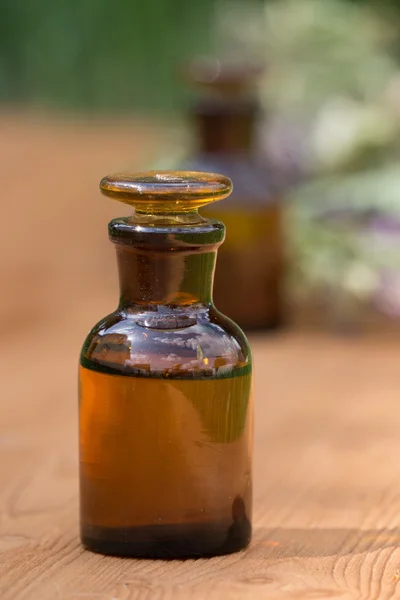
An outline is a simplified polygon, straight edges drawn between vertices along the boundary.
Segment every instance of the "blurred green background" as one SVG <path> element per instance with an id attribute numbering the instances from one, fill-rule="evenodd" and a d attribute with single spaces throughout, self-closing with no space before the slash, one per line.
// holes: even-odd
<path id="1" fill-rule="evenodd" d="M 126 1 L 111 3 L 107 0 L 42 0 L 32 3 L 21 0 L 3 0 L 0 5 L 0 92 L 2 100 L 38 102 L 62 107 L 108 109 L 172 109 L 179 99 L 174 73 L 180 60 L 187 55 L 205 49 L 214 0 L 190 2 L 186 0 Z"/>
<path id="2" fill-rule="evenodd" d="M 3 0 L 0 4 L 0 99 L 4 101 L 31 102 L 70 108 L 166 110 L 177 109 L 182 101 L 183 90 L 176 83 L 177 66 L 181 60 L 198 53 L 208 53 L 218 46 L 218 32 L 215 27 L 216 15 L 222 3 L 215 0 L 190 1 L 185 0 L 121 1 L 113 4 L 106 0 L 38 0 L 31 4 L 24 0 Z M 223 12 L 228 19 L 239 3 L 248 14 L 254 14 L 256 5 L 261 10 L 265 1 L 242 0 L 242 2 L 223 2 Z M 400 10 L 400 0 L 386 3 L 380 1 L 379 9 L 391 8 Z M 358 4 L 366 4 L 365 0 L 352 0 Z M 268 5 L 276 4 L 280 0 L 269 0 Z M 248 48 L 251 52 L 252 39 L 248 39 Z"/>

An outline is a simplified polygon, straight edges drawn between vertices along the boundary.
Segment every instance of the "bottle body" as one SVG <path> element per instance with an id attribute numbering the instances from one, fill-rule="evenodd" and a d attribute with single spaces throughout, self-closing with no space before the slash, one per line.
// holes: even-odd
<path id="1" fill-rule="evenodd" d="M 214 295 L 216 306 L 223 311 L 227 311 L 246 331 L 255 330 L 274 330 L 280 328 L 284 320 L 282 295 L 283 271 L 282 210 L 280 204 L 272 202 L 262 209 L 250 206 L 244 210 L 222 214 L 209 213 L 214 218 L 222 218 L 230 225 L 229 234 L 220 254 L 215 278 Z M 236 272 L 241 286 L 232 291 L 232 280 L 230 274 Z M 248 298 L 251 298 L 252 310 L 248 309 Z M 246 242 L 251 237 L 251 243 Z"/>
<path id="2" fill-rule="evenodd" d="M 167 557 L 218 554 L 237 550 L 247 545 L 250 537 L 251 503 L 251 455 L 252 433 L 251 378 L 250 363 L 238 367 L 223 365 L 180 376 L 176 357 L 169 360 L 170 366 L 162 371 L 152 368 L 151 358 L 141 345 L 137 352 L 135 373 L 118 369 L 99 367 L 99 363 L 83 358 L 80 368 L 80 445 L 82 538 L 87 547 L 103 552 L 139 556 Z M 181 337 L 172 330 L 152 330 L 152 335 L 165 339 L 171 337 L 179 354 L 179 342 L 189 351 L 194 347 L 192 361 L 200 363 L 205 360 L 197 355 L 207 339 L 207 327 L 201 328 L 197 323 L 180 331 Z M 125 333 L 133 324 L 122 319 L 123 337 L 134 339 L 138 332 Z M 103 333 L 98 353 L 107 354 L 107 333 Z M 136 351 L 127 345 L 120 354 L 134 356 Z M 223 363 L 224 359 L 220 356 L 214 359 L 208 357 L 208 364 Z M 199 330 L 196 334 L 191 333 L 192 328 Z"/>
<path id="3" fill-rule="evenodd" d="M 245 331 L 258 330 L 275 330 L 280 328 L 284 320 L 283 286 L 285 270 L 284 247 L 283 206 L 277 189 L 271 188 L 271 179 L 266 172 L 265 166 L 244 156 L 222 156 L 203 154 L 184 163 L 185 168 L 214 171 L 221 171 L 234 178 L 235 187 L 229 203 L 212 205 L 204 209 L 204 214 L 209 218 L 223 221 L 227 229 L 226 239 L 219 250 L 214 283 L 213 298 L 216 306 L 222 313 L 227 314 Z M 249 299 L 251 299 L 251 310 L 249 310 Z"/>
<path id="4" fill-rule="evenodd" d="M 257 330 L 278 330 L 284 321 L 283 284 L 284 270 L 283 207 L 278 195 L 273 193 L 268 180 L 266 184 L 265 170 L 250 161 L 242 161 L 241 170 L 237 165 L 237 160 L 224 160 L 226 173 L 237 173 L 235 190 L 227 207 L 223 205 L 207 207 L 204 212 L 208 217 L 223 220 L 228 230 L 225 241 L 219 252 L 216 270 L 213 296 L 217 308 L 227 314 L 246 331 Z M 251 297 L 251 310 L 247 307 Z M 240 286 L 236 286 L 236 281 L 240 281 Z M 230 275 L 235 272 L 235 279 Z"/>
<path id="5" fill-rule="evenodd" d="M 136 239 L 133 244 L 130 235 L 117 247 L 122 299 L 119 309 L 102 321 L 91 331 L 83 347 L 80 364 L 80 472 L 82 541 L 87 548 L 107 554 L 155 558 L 173 558 L 208 556 L 238 551 L 248 545 L 251 535 L 252 473 L 251 468 L 253 415 L 251 392 L 252 369 L 250 349 L 242 331 L 206 301 L 215 263 L 215 247 L 208 245 L 200 249 L 193 246 L 198 235 L 190 227 L 190 232 L 176 235 L 175 241 L 165 234 L 165 249 L 159 241 L 154 246 L 154 230 L 146 248 Z M 196 288 L 200 280 L 207 282 L 201 290 Z"/>

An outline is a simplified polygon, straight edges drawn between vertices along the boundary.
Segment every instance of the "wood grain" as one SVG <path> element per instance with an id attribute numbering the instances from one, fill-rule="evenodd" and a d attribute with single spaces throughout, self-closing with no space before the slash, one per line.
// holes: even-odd
<path id="1" fill-rule="evenodd" d="M 108 558 L 82 551 L 78 537 L 76 372 L 78 352 L 87 330 L 96 320 L 114 308 L 117 296 L 113 257 L 106 238 L 107 207 L 86 182 L 80 192 L 69 179 L 57 196 L 59 203 L 53 216 L 48 213 L 67 162 L 82 183 L 89 168 L 91 182 L 103 174 L 110 150 L 118 148 L 121 162 L 131 153 L 131 144 L 124 131 L 109 132 L 108 149 L 88 142 L 83 125 L 73 132 L 69 124 L 30 126 L 7 116 L 0 145 L 0 157 L 15 143 L 15 152 L 36 161 L 24 183 L 5 174 L 4 209 L 8 215 L 8 243 L 1 255 L 0 267 L 8 276 L 1 307 L 2 318 L 0 432 L 0 600 L 35 600 L 240 599 L 379 599 L 400 598 L 400 457 L 400 375 L 397 339 L 377 336 L 347 338 L 292 332 L 270 337 L 256 336 L 251 339 L 256 363 L 255 528 L 253 544 L 244 552 L 214 559 L 165 562 Z M 17 202 L 30 218 L 18 227 L 12 217 Z M 63 160 L 50 158 L 66 139 Z M 51 180 L 43 183 L 46 161 L 51 162 Z M 17 158 L 7 164 L 18 179 Z M 26 135 L 15 141 L 16 132 L 25 128 Z M 37 139 L 42 141 L 36 157 L 34 150 Z M 49 233 L 38 235 L 39 225 Z"/>

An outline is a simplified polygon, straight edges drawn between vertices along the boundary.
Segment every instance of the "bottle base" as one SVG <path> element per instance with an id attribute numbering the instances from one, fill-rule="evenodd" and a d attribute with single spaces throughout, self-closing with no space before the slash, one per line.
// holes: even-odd
<path id="1" fill-rule="evenodd" d="M 96 527 L 89 525 L 82 525 L 81 534 L 82 543 L 86 549 L 100 554 L 128 557 L 156 559 L 176 559 L 209 557 L 237 552 L 247 547 L 251 538 L 251 524 L 246 518 L 241 520 L 227 523 L 213 523 L 156 525 L 126 528 L 112 528 Z"/>

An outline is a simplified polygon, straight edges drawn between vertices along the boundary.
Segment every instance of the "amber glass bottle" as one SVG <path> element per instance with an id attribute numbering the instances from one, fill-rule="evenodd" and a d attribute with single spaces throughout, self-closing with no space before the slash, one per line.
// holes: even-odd
<path id="1" fill-rule="evenodd" d="M 244 334 L 234 323 L 215 309 L 212 300 L 212 288 L 217 249 L 224 239 L 225 227 L 221 222 L 200 217 L 197 208 L 230 195 L 231 183 L 228 178 L 216 175 L 188 172 L 151 172 L 137 175 L 121 174 L 104 178 L 101 183 L 102 192 L 134 207 L 134 216 L 112 220 L 109 226 L 109 235 L 116 248 L 120 282 L 120 300 L 118 309 L 95 326 L 84 343 L 80 361 L 80 452 L 81 538 L 87 548 L 101 553 L 140 557 L 167 558 L 207 556 L 233 552 L 245 547 L 250 541 L 252 489 L 251 457 L 252 447 L 251 354 Z"/>
<path id="2" fill-rule="evenodd" d="M 284 273 L 282 211 L 282 182 L 277 179 L 266 161 L 255 152 L 255 133 L 261 111 L 255 90 L 255 85 L 262 70 L 257 66 L 245 66 L 222 64 L 218 61 L 196 61 L 191 64 L 188 73 L 189 82 L 198 89 L 191 113 L 197 147 L 192 157 L 182 163 L 183 168 L 220 172 L 232 178 L 236 184 L 229 204 L 209 207 L 204 214 L 210 217 L 223 220 L 227 227 L 227 238 L 219 254 L 215 278 L 214 297 L 217 308 L 228 314 L 245 330 L 258 329 L 277 329 L 283 322 L 282 282 Z M 251 298 L 251 310 L 248 309 L 248 298 Z"/>

